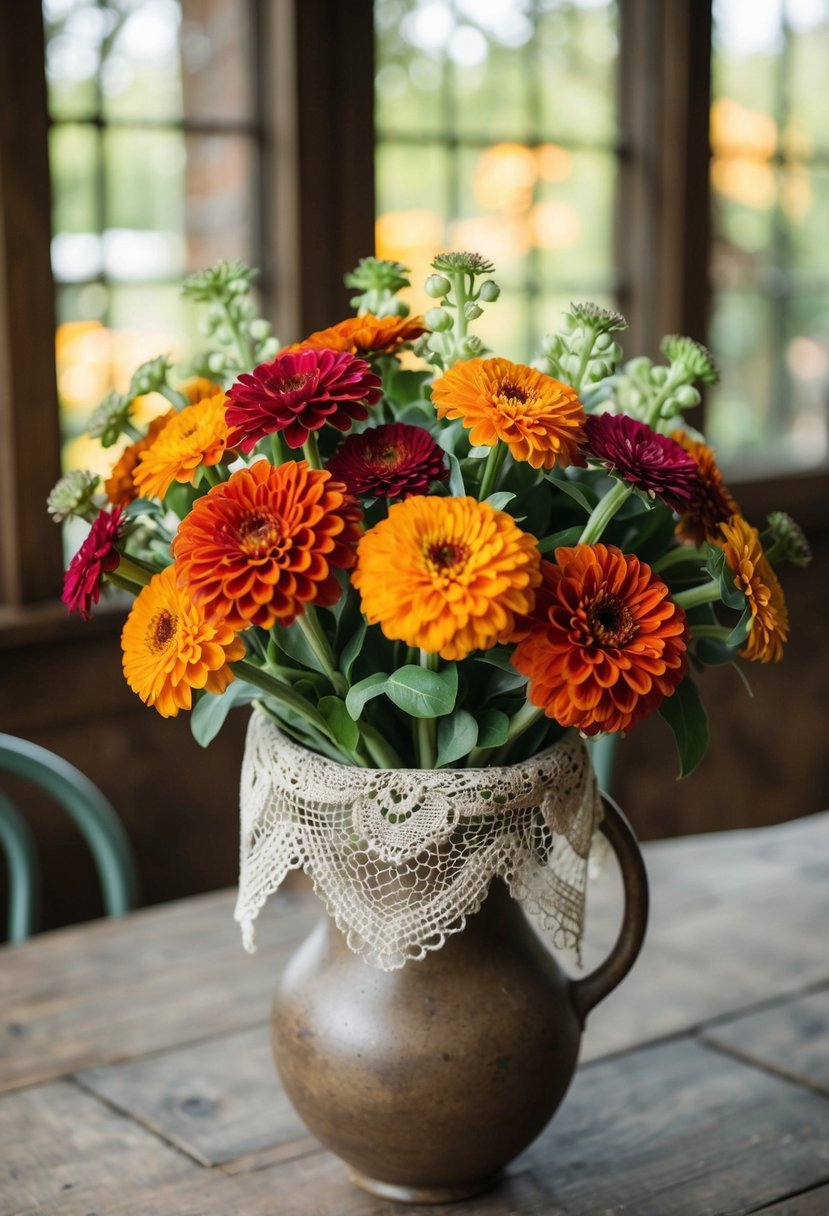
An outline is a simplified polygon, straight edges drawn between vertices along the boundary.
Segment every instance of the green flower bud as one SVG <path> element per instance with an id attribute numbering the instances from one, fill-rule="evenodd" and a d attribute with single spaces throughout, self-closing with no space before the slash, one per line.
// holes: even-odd
<path id="1" fill-rule="evenodd" d="M 424 317 L 425 324 L 432 330 L 439 333 L 448 331 L 453 326 L 453 318 L 444 308 L 434 307 L 427 310 Z"/>
<path id="2" fill-rule="evenodd" d="M 214 373 L 219 373 L 223 372 L 226 366 L 226 356 L 221 352 L 211 352 L 207 359 L 207 364 L 210 371 Z"/>
<path id="3" fill-rule="evenodd" d="M 56 523 L 70 517 L 83 515 L 94 506 L 92 499 L 100 480 L 97 474 L 88 470 L 74 470 L 58 480 L 47 498 L 47 508 Z"/>
<path id="4" fill-rule="evenodd" d="M 653 382 L 658 385 L 663 385 L 666 381 L 668 377 L 668 369 L 662 366 L 654 366 L 651 371 L 650 375 Z"/>
<path id="5" fill-rule="evenodd" d="M 400 262 L 372 257 L 361 258 L 354 270 L 345 275 L 344 282 L 347 287 L 357 288 L 363 293 L 375 292 L 393 294 L 409 286 L 409 268 Z"/>
<path id="6" fill-rule="evenodd" d="M 443 298 L 448 294 L 451 289 L 451 282 L 443 275 L 435 273 L 430 275 L 425 281 L 425 290 L 427 295 L 431 298 L 436 299 Z"/>
<path id="7" fill-rule="evenodd" d="M 496 282 L 490 279 L 483 282 L 480 287 L 479 292 L 479 298 L 485 302 L 495 302 L 499 298 L 501 289 Z"/>
<path id="8" fill-rule="evenodd" d="M 473 358 L 478 356 L 483 348 L 482 340 L 476 335 L 469 335 L 461 342 L 460 346 L 461 356 L 464 358 Z"/>
<path id="9" fill-rule="evenodd" d="M 431 264 L 435 271 L 449 273 L 466 272 L 474 276 L 493 273 L 495 269 L 494 265 L 488 259 L 477 253 L 466 251 L 457 251 L 436 255 Z"/>
<path id="10" fill-rule="evenodd" d="M 701 381 L 706 384 L 715 384 L 719 377 L 718 371 L 712 356 L 706 347 L 690 338 L 677 335 L 666 335 L 660 345 L 660 349 L 673 367 L 682 361 L 685 373 L 689 379 Z"/>
<path id="11" fill-rule="evenodd" d="M 661 405 L 659 413 L 661 418 L 666 419 L 670 419 L 680 412 L 681 407 L 676 395 L 670 395 Z"/>
<path id="12" fill-rule="evenodd" d="M 257 349 L 258 362 L 264 362 L 272 360 L 278 352 L 280 347 L 278 340 L 274 337 L 268 337 Z"/>
<path id="13" fill-rule="evenodd" d="M 778 548 L 781 557 L 800 567 L 807 567 L 813 558 L 811 548 L 801 528 L 791 516 L 784 512 L 773 512 L 768 517 L 768 523 L 770 528 L 773 544 Z"/>
<path id="14" fill-rule="evenodd" d="M 693 385 L 681 385 L 677 390 L 675 396 L 681 408 L 685 409 L 697 406 L 701 400 L 701 394 Z"/>
<path id="15" fill-rule="evenodd" d="M 103 447 L 109 447 L 116 443 L 130 422 L 132 414 L 132 396 L 125 396 L 113 391 L 108 394 L 92 414 L 87 429 L 90 437 L 99 438 Z"/>
<path id="16" fill-rule="evenodd" d="M 652 366 L 651 360 L 645 356 L 637 356 L 630 360 L 626 365 L 625 369 L 630 376 L 641 376 L 649 373 Z"/>
<path id="17" fill-rule="evenodd" d="M 263 319 L 259 319 L 252 322 L 249 327 L 249 332 L 251 339 L 257 342 L 261 342 L 271 335 L 271 327 L 269 323 Z"/>
<path id="18" fill-rule="evenodd" d="M 247 291 L 257 272 L 238 259 L 228 263 L 220 260 L 212 267 L 188 276 L 182 286 L 182 294 L 187 298 L 206 303 L 213 301 L 226 302 L 234 295 Z"/>
<path id="19" fill-rule="evenodd" d="M 464 315 L 467 320 L 474 320 L 483 315 L 483 309 L 473 301 L 467 301 L 464 307 Z"/>

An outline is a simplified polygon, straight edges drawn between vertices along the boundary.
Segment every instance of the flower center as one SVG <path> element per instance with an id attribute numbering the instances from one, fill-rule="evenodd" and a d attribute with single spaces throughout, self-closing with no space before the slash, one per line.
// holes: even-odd
<path id="1" fill-rule="evenodd" d="M 596 643 L 604 647 L 619 647 L 625 645 L 636 632 L 636 624 L 628 606 L 616 596 L 601 590 L 587 609 L 587 622 Z"/>
<path id="2" fill-rule="evenodd" d="M 177 635 L 178 618 L 167 609 L 163 609 L 151 619 L 146 638 L 147 646 L 152 653 L 157 654 L 163 651 Z"/>
<path id="3" fill-rule="evenodd" d="M 425 552 L 426 561 L 435 571 L 444 572 L 449 569 L 460 565 L 467 559 L 469 551 L 467 546 L 454 541 L 436 541 L 428 545 Z"/>
<path id="4" fill-rule="evenodd" d="M 383 468 L 391 468 L 395 466 L 400 462 L 401 456 L 401 452 L 399 446 L 389 444 L 382 448 L 376 449 L 368 453 L 368 464 Z"/>
<path id="5" fill-rule="evenodd" d="M 283 538 L 283 533 L 280 520 L 270 514 L 252 512 L 244 517 L 240 524 L 238 532 L 240 547 L 249 556 L 256 557 L 261 556 L 279 545 Z"/>
<path id="6" fill-rule="evenodd" d="M 528 394 L 524 388 L 519 385 L 512 382 L 506 382 L 501 387 L 500 391 L 502 396 L 508 400 L 521 403 L 526 403 L 528 399 Z"/>

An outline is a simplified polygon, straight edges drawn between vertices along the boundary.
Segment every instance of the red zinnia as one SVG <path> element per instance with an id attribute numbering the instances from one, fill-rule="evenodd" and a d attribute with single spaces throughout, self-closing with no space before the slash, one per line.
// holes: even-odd
<path id="1" fill-rule="evenodd" d="M 275 432 L 282 432 L 289 447 L 298 449 L 307 441 L 309 433 L 320 429 L 326 422 L 342 431 L 348 430 L 353 421 L 368 418 L 366 406 L 374 404 L 381 396 L 381 382 L 366 362 L 349 353 L 326 350 L 309 350 L 295 353 L 281 352 L 273 361 L 259 365 L 249 374 L 241 374 L 227 394 L 231 401 L 226 411 L 227 422 L 232 429 L 229 444 L 249 454 L 260 439 Z"/>
<path id="2" fill-rule="evenodd" d="M 652 497 L 657 496 L 671 509 L 680 513 L 686 511 L 700 488 L 700 474 L 696 462 L 677 442 L 653 430 L 646 424 L 625 415 L 600 414 L 587 416 L 585 454 L 599 460 L 609 470 L 617 473 L 628 483 Z"/>
<path id="3" fill-rule="evenodd" d="M 598 544 L 556 549 L 556 565 L 542 560 L 542 585 L 537 589 L 535 607 L 524 623 L 530 627 L 515 650 L 511 661 L 518 671 L 529 677 L 529 700 L 562 725 L 575 727 L 588 736 L 603 732 L 623 732 L 658 708 L 664 698 L 675 691 L 687 668 L 686 652 L 689 634 L 685 613 L 671 598 L 666 584 L 643 562 L 613 546 Z"/>
<path id="4" fill-rule="evenodd" d="M 359 496 L 399 499 L 428 493 L 432 480 L 446 480 L 448 473 L 443 452 L 426 429 L 401 423 L 378 426 L 348 437 L 340 445 L 336 453 L 326 464 L 331 475 L 345 483 L 350 493 Z"/>
<path id="5" fill-rule="evenodd" d="M 123 511 L 119 506 L 111 512 L 101 510 L 92 525 L 90 531 L 72 560 L 65 574 L 62 599 L 70 612 L 77 611 L 86 620 L 90 619 L 92 606 L 98 603 L 100 596 L 100 588 L 104 573 L 114 571 L 120 563 L 120 556 L 115 546 L 121 532 Z"/>

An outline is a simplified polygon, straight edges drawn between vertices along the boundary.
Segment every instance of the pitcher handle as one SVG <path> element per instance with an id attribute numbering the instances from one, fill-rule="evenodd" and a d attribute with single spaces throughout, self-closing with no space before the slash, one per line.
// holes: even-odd
<path id="1" fill-rule="evenodd" d="M 620 869 L 624 888 L 624 911 L 622 924 L 615 943 L 608 957 L 593 971 L 583 978 L 571 981 L 571 999 L 582 1026 L 589 1012 L 619 984 L 631 969 L 639 954 L 644 940 L 648 915 L 648 881 L 643 859 L 634 833 L 627 819 L 613 800 L 603 793 L 604 816 L 600 828 L 616 855 Z"/>

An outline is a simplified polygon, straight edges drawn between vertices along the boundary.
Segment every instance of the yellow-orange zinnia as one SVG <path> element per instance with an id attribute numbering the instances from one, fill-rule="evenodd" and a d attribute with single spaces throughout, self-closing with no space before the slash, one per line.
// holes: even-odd
<path id="1" fill-rule="evenodd" d="M 212 693 L 221 693 L 235 677 L 228 664 L 243 658 L 246 652 L 244 644 L 226 623 L 207 620 L 177 583 L 175 568 L 171 566 L 153 577 L 135 600 L 122 630 L 123 671 L 128 685 L 147 705 L 152 706 L 164 717 L 176 716 L 180 709 L 191 709 L 193 688 L 204 689 Z"/>
<path id="2" fill-rule="evenodd" d="M 456 498 L 415 496 L 391 507 L 388 517 L 364 534 L 358 546 L 358 562 L 351 581 L 360 589 L 363 611 L 371 625 L 379 623 L 385 636 L 450 660 L 463 658 L 473 651 L 511 640 L 517 617 L 532 610 L 534 591 L 540 580 L 540 558 L 534 537 L 520 530 L 509 515 L 471 497 Z"/>
<path id="3" fill-rule="evenodd" d="M 470 431 L 470 440 L 473 445 L 495 446 L 498 440 L 506 444 L 515 460 L 529 463 L 535 468 L 571 465 L 578 457 L 578 449 L 584 438 L 585 414 L 575 389 L 535 369 L 500 358 L 459 361 L 432 384 L 432 400 L 439 417 L 461 420 Z"/>
<path id="4" fill-rule="evenodd" d="M 542 562 L 543 581 L 527 632 L 514 651 L 512 662 L 518 671 L 529 677 L 529 700 L 562 725 L 576 728 L 588 736 L 603 732 L 623 732 L 659 707 L 665 697 L 672 694 L 686 672 L 688 629 L 685 613 L 671 598 L 666 584 L 637 556 L 623 554 L 617 547 L 598 544 L 557 548 L 556 563 Z"/>
<path id="5" fill-rule="evenodd" d="M 238 471 L 199 499 L 180 526 L 171 546 L 180 578 L 192 597 L 205 611 L 240 629 L 254 623 L 266 629 L 276 622 L 289 626 L 309 603 L 329 607 L 340 598 L 341 588 L 333 570 L 353 567 L 357 541 L 361 533 L 361 511 L 344 486 L 324 470 L 312 470 L 304 460 L 273 467 L 264 459 Z"/>
<path id="6" fill-rule="evenodd" d="M 679 429 L 672 433 L 671 438 L 680 444 L 694 459 L 700 472 L 700 487 L 692 502 L 689 510 L 681 514 L 676 529 L 678 535 L 696 545 L 701 545 L 704 541 L 719 542 L 721 538 L 719 528 L 721 523 L 726 522 L 731 516 L 740 514 L 740 508 L 724 481 L 712 448 L 701 441 L 696 440 L 683 430 Z"/>
<path id="7" fill-rule="evenodd" d="M 720 525 L 721 540 L 726 562 L 733 575 L 736 586 L 745 594 L 752 613 L 752 625 L 745 645 L 740 652 L 742 657 L 759 662 L 779 661 L 788 635 L 789 621 L 783 590 L 770 563 L 764 555 L 758 532 L 741 515 L 734 515 L 728 522 Z"/>
<path id="8" fill-rule="evenodd" d="M 283 349 L 283 353 L 312 349 L 327 349 L 335 351 L 343 351 L 362 356 L 377 352 L 391 352 L 400 348 L 404 343 L 413 341 L 428 331 L 422 317 L 379 317 L 369 313 L 354 317 L 350 317 L 328 328 L 313 333 L 303 340 Z"/>
<path id="9" fill-rule="evenodd" d="M 149 447 L 141 453 L 134 475 L 134 483 L 140 494 L 147 497 L 163 498 L 174 481 L 182 483 L 192 482 L 199 466 L 213 466 L 219 463 L 225 454 L 229 430 L 225 417 L 227 401 L 222 389 L 177 413 L 168 421 L 161 432 Z"/>
<path id="10" fill-rule="evenodd" d="M 176 416 L 176 411 L 172 409 L 166 413 L 154 419 L 149 425 L 146 435 L 124 449 L 104 485 L 105 492 L 110 502 L 116 506 L 126 507 L 140 495 L 135 483 L 134 475 L 140 459 L 144 452 L 148 450 L 169 421 Z"/>

